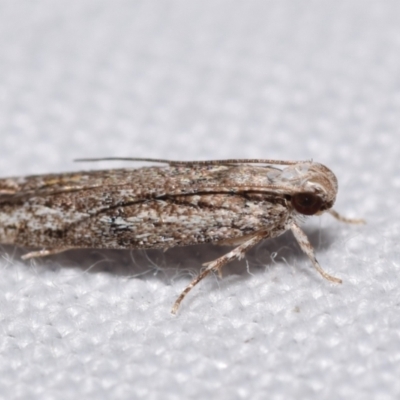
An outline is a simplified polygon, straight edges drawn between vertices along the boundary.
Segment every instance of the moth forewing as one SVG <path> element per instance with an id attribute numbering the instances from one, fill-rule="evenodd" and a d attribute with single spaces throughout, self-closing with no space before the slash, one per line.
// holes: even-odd
<path id="1" fill-rule="evenodd" d="M 230 244 L 238 246 L 223 256 L 209 263 L 203 271 L 181 294 L 174 305 L 173 312 L 177 311 L 180 303 L 191 288 L 212 271 L 220 271 L 224 265 L 234 259 L 242 258 L 249 249 L 264 239 L 278 236 L 287 230 L 291 230 L 303 251 L 307 254 L 316 269 L 326 278 L 335 282 L 341 281 L 325 273 L 316 260 L 312 247 L 298 225 L 301 216 L 320 214 L 327 210 L 338 219 L 348 222 L 355 222 L 341 217 L 331 209 L 336 197 L 338 187 L 335 175 L 324 165 L 312 162 L 301 162 L 261 160 L 215 160 L 199 162 L 184 162 L 160 160 L 152 160 L 156 162 L 167 162 L 168 166 L 155 166 L 132 169 L 114 169 L 0 179 L 0 243 L 41 249 L 27 254 L 23 258 L 39 257 L 74 248 L 143 249 L 171 247 L 205 243 Z M 287 166 L 280 169 L 270 164 Z"/>

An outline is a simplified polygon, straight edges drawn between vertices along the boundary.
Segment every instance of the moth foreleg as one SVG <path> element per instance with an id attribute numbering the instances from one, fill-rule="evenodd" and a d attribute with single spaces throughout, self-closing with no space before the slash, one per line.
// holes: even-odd
<path id="1" fill-rule="evenodd" d="M 332 209 L 328 210 L 329 215 L 330 214 L 336 219 L 339 221 L 346 223 L 355 224 L 364 224 L 366 223 L 364 219 L 358 219 L 348 218 L 341 215 L 339 213 Z"/>
<path id="2" fill-rule="evenodd" d="M 304 253 L 308 256 L 316 270 L 326 279 L 332 282 L 338 283 L 342 283 L 342 280 L 333 276 L 329 275 L 328 273 L 324 271 L 317 260 L 315 256 L 314 251 L 306 235 L 294 222 L 291 226 L 291 230 L 297 241 Z"/>
<path id="3" fill-rule="evenodd" d="M 213 261 L 203 264 L 206 268 L 184 289 L 175 302 L 173 307 L 171 311 L 175 315 L 182 301 L 191 289 L 196 285 L 212 271 L 218 272 L 220 275 L 221 268 L 228 263 L 235 259 L 242 259 L 247 251 L 258 243 L 263 239 L 268 237 L 270 233 L 263 231 L 254 234 L 247 240 L 237 247 L 231 251 L 219 258 Z"/>

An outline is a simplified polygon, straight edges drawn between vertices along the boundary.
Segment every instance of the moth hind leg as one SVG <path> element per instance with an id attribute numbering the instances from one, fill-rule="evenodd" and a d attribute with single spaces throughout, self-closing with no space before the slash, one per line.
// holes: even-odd
<path id="1" fill-rule="evenodd" d="M 33 251 L 26 254 L 21 257 L 24 261 L 25 260 L 33 258 L 38 258 L 47 256 L 60 253 L 65 251 L 70 249 L 68 248 L 56 248 L 52 249 L 44 249 L 36 251 Z"/>
<path id="2" fill-rule="evenodd" d="M 242 259 L 247 251 L 258 243 L 265 238 L 269 237 L 269 233 L 264 231 L 260 231 L 248 237 L 247 240 L 231 251 L 213 261 L 203 264 L 206 268 L 184 289 L 175 302 L 171 311 L 174 314 L 176 314 L 181 303 L 186 296 L 192 288 L 196 285 L 203 279 L 212 271 L 218 272 L 221 276 L 221 268 L 225 265 L 231 261 L 235 259 Z"/>
<path id="3" fill-rule="evenodd" d="M 255 233 L 251 233 L 249 234 L 237 237 L 226 239 L 220 241 L 214 244 L 221 246 L 238 246 L 244 243 L 249 240 L 249 239 L 254 237 Z"/>

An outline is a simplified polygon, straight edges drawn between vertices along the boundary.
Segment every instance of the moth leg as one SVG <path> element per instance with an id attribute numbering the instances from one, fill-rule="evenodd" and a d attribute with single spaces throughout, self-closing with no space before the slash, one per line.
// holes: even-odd
<path id="1" fill-rule="evenodd" d="M 254 236 L 254 233 L 250 233 L 252 234 L 245 235 L 235 238 L 225 239 L 214 244 L 216 244 L 220 246 L 238 246 L 245 242 Z"/>
<path id="2" fill-rule="evenodd" d="M 322 269 L 315 256 L 314 251 L 307 237 L 304 232 L 300 229 L 301 228 L 294 223 L 291 226 L 291 230 L 297 241 L 304 253 L 308 256 L 316 270 L 326 279 L 332 282 L 338 283 L 342 283 L 342 280 L 330 275 Z"/>
<path id="3" fill-rule="evenodd" d="M 339 214 L 339 213 L 332 209 L 328 210 L 329 215 L 330 214 L 336 219 L 339 221 L 346 223 L 355 224 L 364 224 L 366 223 L 364 219 L 354 219 L 345 217 Z"/>
<path id="4" fill-rule="evenodd" d="M 269 232 L 261 231 L 254 234 L 247 240 L 243 243 L 231 251 L 219 258 L 211 262 L 203 264 L 206 268 L 184 289 L 175 302 L 173 307 L 171 311 L 175 315 L 182 301 L 191 289 L 196 285 L 212 271 L 217 271 L 220 273 L 221 268 L 225 265 L 231 261 L 235 259 L 242 259 L 247 251 L 258 243 L 263 239 L 269 236 Z"/>
<path id="5" fill-rule="evenodd" d="M 49 255 L 56 254 L 69 250 L 69 248 L 56 248 L 54 249 L 44 249 L 37 251 L 33 251 L 26 254 L 21 257 L 24 260 L 35 258 L 44 257 Z"/>

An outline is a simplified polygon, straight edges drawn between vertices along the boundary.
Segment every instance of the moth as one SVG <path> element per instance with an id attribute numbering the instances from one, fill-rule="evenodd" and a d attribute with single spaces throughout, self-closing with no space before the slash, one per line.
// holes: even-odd
<path id="1" fill-rule="evenodd" d="M 311 161 L 288 161 L 261 159 L 237 159 L 202 161 L 173 161 L 161 159 L 131 158 L 122 160 L 138 161 L 165 164 L 133 169 L 112 169 L 6 178 L 0 180 L 0 243 L 38 249 L 23 255 L 23 259 L 45 256 L 76 248 L 119 249 L 151 249 L 209 243 L 233 246 L 231 251 L 207 264 L 200 274 L 184 289 L 175 302 L 171 312 L 176 313 L 182 301 L 189 291 L 212 271 L 221 272 L 222 267 L 234 259 L 241 259 L 248 250 L 264 239 L 276 237 L 290 229 L 300 246 L 318 272 L 329 281 L 338 283 L 342 281 L 330 275 L 322 269 L 306 236 L 299 226 L 304 216 L 318 215 L 327 212 L 342 222 L 359 223 L 364 221 L 344 218 L 332 209 L 338 190 L 338 182 L 333 172 L 324 165 Z M 85 161 L 97 161 L 101 159 L 86 159 Z"/>

